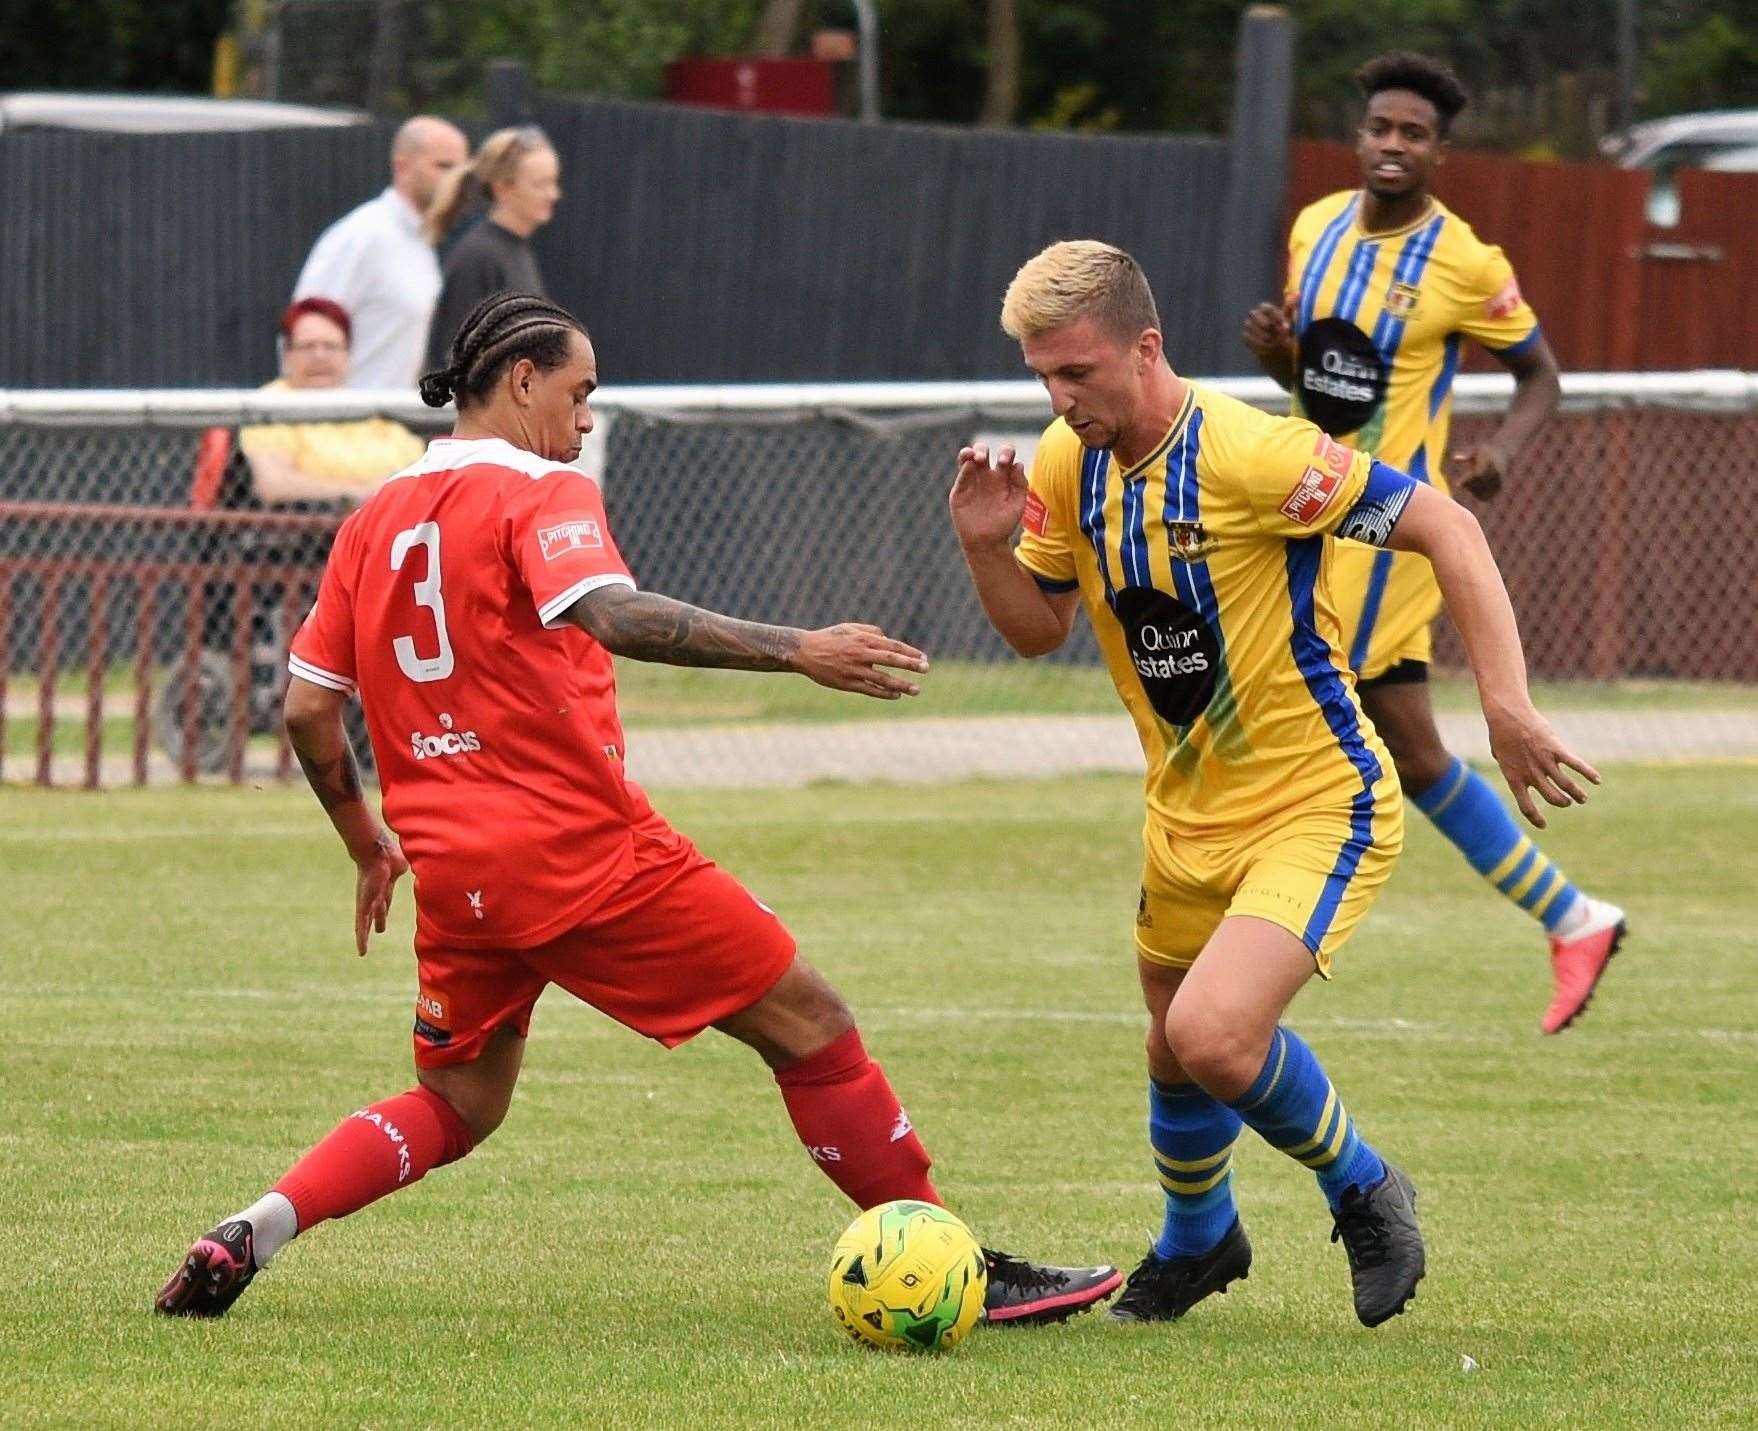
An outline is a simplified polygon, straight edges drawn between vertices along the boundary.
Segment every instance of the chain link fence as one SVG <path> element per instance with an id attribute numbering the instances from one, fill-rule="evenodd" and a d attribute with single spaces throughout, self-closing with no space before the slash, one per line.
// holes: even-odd
<path id="1" fill-rule="evenodd" d="M 918 701 L 882 707 L 778 677 L 623 666 L 631 769 L 655 785 L 763 785 L 826 778 L 921 778 L 1139 769 L 1140 754 L 1085 629 L 1050 661 L 1020 663 L 992 633 L 970 590 L 943 507 L 955 451 L 975 436 L 1031 443 L 1045 416 L 1043 395 L 1032 385 L 996 383 L 624 390 L 600 402 L 600 435 L 581 463 L 603 480 L 618 542 L 645 587 L 749 618 L 803 625 L 867 619 L 931 652 L 937 666 Z M 253 500 L 234 434 L 245 423 L 386 415 L 431 432 L 447 418 L 388 394 L 0 393 L 0 779 L 87 785 L 286 777 L 290 761 L 278 721 L 288 637 L 310 603 L 339 511 L 264 507 Z M 1483 518 L 1520 613 L 1531 669 L 1564 728 L 1593 759 L 1758 755 L 1758 380 L 1739 374 L 1575 376 L 1564 404 Z M 1459 750 L 1480 752 L 1483 738 L 1464 683 L 1443 678 L 1463 665 L 1458 641 L 1443 620 L 1436 652 L 1443 728 Z M 1507 399 L 1505 379 L 1462 379 L 1455 443 L 1479 439 Z M 1266 406 L 1281 396 L 1266 382 L 1220 384 Z"/>

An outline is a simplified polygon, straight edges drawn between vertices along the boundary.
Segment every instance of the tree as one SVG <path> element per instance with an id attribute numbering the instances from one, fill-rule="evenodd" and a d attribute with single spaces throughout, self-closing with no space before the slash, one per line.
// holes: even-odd
<path id="1" fill-rule="evenodd" d="M 482 68 L 493 57 L 525 61 L 539 91 L 652 97 L 661 92 L 664 64 L 680 55 L 745 53 L 765 9 L 764 0 L 595 0 L 588 6 L 573 0 L 435 0 L 424 7 L 431 56 L 444 57 L 430 87 L 437 100 L 460 112 L 479 109 Z"/>
<path id="2" fill-rule="evenodd" d="M 752 54 L 773 58 L 786 56 L 799 29 L 805 0 L 767 0 L 756 26 L 749 48 Z"/>
<path id="3" fill-rule="evenodd" d="M 1022 73 L 1022 41 L 1017 0 L 986 0 L 987 70 L 985 97 L 978 123 L 987 126 L 1006 126 L 1014 120 L 1019 104 Z"/>
<path id="4" fill-rule="evenodd" d="M 43 4 L 33 0 L 3 0 L 0 13 L 0 89 L 74 89 L 206 93 L 211 87 L 215 45 L 227 22 L 228 0 L 88 0 L 75 4 Z"/>
<path id="5" fill-rule="evenodd" d="M 1647 70 L 1643 110 L 1650 115 L 1714 108 L 1758 105 L 1758 13 L 1758 4 L 1724 6 L 1655 43 Z"/>

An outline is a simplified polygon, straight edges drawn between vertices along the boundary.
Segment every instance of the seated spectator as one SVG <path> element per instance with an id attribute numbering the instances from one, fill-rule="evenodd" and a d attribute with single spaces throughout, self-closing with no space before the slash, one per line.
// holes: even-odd
<path id="1" fill-rule="evenodd" d="M 536 230 L 549 222 L 560 197 L 558 156 L 540 129 L 525 127 L 497 131 L 486 139 L 469 165 L 447 173 L 438 183 L 426 223 L 427 238 L 442 251 L 442 286 L 428 333 L 427 368 L 433 370 L 446 366 L 453 336 L 482 299 L 501 291 L 547 294 L 529 239 Z M 486 217 L 459 233 L 461 220 L 486 203 Z"/>
<path id="2" fill-rule="evenodd" d="M 240 431 L 240 445 L 248 465 L 251 495 L 265 507 L 294 502 L 358 505 L 387 477 L 416 460 L 425 450 L 425 442 L 400 423 L 376 417 L 343 421 L 279 423 L 248 426 Z M 348 371 L 352 327 L 347 312 L 330 299 L 309 296 L 290 305 L 281 316 L 281 377 L 263 387 L 265 392 L 318 390 L 343 387 Z"/>

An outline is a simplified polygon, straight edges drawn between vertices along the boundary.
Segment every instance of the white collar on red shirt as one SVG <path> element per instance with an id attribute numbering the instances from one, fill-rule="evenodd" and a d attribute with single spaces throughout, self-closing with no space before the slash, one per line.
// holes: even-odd
<path id="1" fill-rule="evenodd" d="M 387 480 L 455 470 L 474 465 L 492 465 L 517 471 L 536 480 L 554 473 L 578 472 L 567 464 L 550 460 L 515 446 L 501 438 L 460 439 L 453 437 L 439 437 L 431 440 L 426 452 L 412 464 Z"/>

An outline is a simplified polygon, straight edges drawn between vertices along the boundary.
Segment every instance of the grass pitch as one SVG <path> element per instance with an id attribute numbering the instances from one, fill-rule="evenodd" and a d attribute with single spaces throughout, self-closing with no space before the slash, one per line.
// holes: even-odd
<path id="1" fill-rule="evenodd" d="M 1419 1184 L 1431 1269 L 1411 1312 L 1373 1333 L 1353 1321 L 1344 1260 L 1310 1176 L 1246 1136 L 1237 1179 L 1257 1258 L 1250 1279 L 1172 1327 L 1121 1328 L 1096 1315 L 1045 1332 L 981 1332 L 946 1358 L 885 1357 L 843 1344 L 823 1304 L 828 1250 L 852 1212 L 808 1163 L 756 1058 L 714 1034 L 670 1055 L 553 992 L 538 1009 L 521 1092 L 505 1128 L 467 1161 L 290 1247 L 220 1324 L 167 1323 L 147 1309 L 192 1234 L 250 1200 L 345 1112 L 409 1085 L 409 904 L 365 963 L 349 952 L 349 870 L 319 811 L 302 789 L 0 794 L 7 915 L 0 941 L 0 1245 L 12 1290 L 0 1310 L 0 1423 L 241 1425 L 1290 1426 L 1751 1425 L 1758 1417 L 1758 1205 L 1757 895 L 1751 856 L 1758 769 L 1614 767 L 1593 806 L 1557 819 L 1546 846 L 1571 875 L 1627 904 L 1636 931 L 1585 1021 L 1555 1041 L 1535 1031 L 1549 989 L 1541 938 L 1415 816 L 1403 867 L 1327 986 L 1310 987 L 1293 1008 L 1370 1139 L 1400 1160 Z M 807 954 L 842 987 L 937 1159 L 940 1188 L 987 1242 L 1036 1257 L 1135 1262 L 1159 1216 L 1147 1150 L 1139 1019 L 1129 949 L 1140 794 L 1123 779 L 662 796 L 660 806 L 788 919 Z"/>

